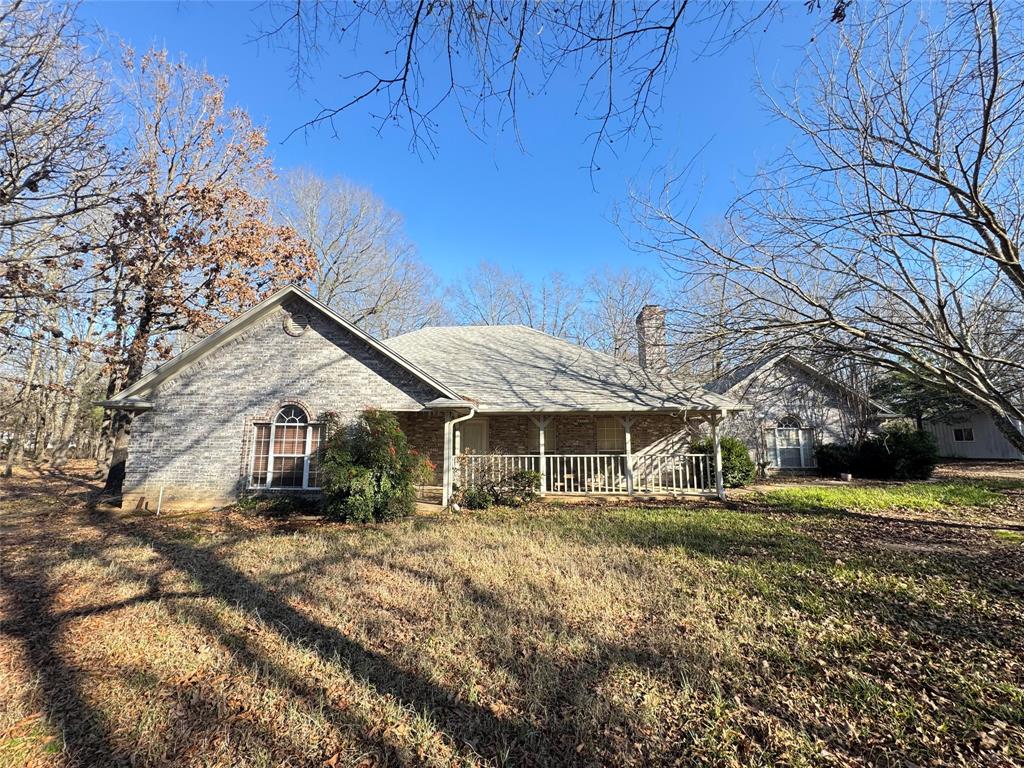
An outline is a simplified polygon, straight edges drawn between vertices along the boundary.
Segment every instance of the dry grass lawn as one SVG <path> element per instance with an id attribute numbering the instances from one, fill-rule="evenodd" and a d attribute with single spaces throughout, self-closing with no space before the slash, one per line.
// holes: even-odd
<path id="1" fill-rule="evenodd" d="M 1024 765 L 1024 493 L 1007 482 L 947 480 L 943 492 L 922 486 L 883 489 L 844 500 L 841 490 L 754 494 L 723 507 L 706 503 L 656 507 L 542 506 L 527 510 L 419 517 L 386 526 L 343 526 L 319 520 L 272 520 L 241 513 L 145 517 L 87 505 L 90 485 L 81 478 L 25 473 L 6 484 L 0 507 L 3 555 L 0 607 L 0 766 L 641 765 Z"/>

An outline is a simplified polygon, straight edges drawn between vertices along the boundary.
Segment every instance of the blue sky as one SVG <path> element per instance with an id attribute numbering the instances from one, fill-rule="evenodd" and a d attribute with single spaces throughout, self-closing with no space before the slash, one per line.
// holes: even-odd
<path id="1" fill-rule="evenodd" d="M 254 3 L 152 3 L 90 2 L 80 12 L 140 52 L 151 46 L 164 46 L 229 81 L 228 98 L 266 127 L 277 168 L 307 166 L 326 176 L 342 175 L 370 188 L 405 217 L 407 231 L 427 263 L 447 282 L 485 258 L 535 278 L 553 270 L 579 276 L 596 266 L 641 263 L 656 267 L 656 259 L 631 252 L 615 220 L 616 208 L 625 204 L 631 187 L 647 188 L 663 167 L 684 164 L 703 147 L 684 194 L 696 202 L 697 221 L 716 219 L 751 173 L 777 156 L 791 138 L 785 126 L 772 120 L 760 104 L 754 84 L 756 76 L 782 84 L 790 80 L 820 19 L 811 16 L 796 2 L 779 21 L 712 57 L 696 57 L 708 30 L 688 31 L 660 113 L 658 134 L 616 143 L 617 158 L 603 152 L 595 176 L 589 171 L 593 125 L 573 114 L 580 94 L 574 74 L 554 80 L 547 92 L 522 102 L 519 116 L 525 151 L 517 145 L 511 130 L 490 129 L 482 141 L 472 135 L 452 109 L 441 112 L 436 157 L 410 150 L 410 133 L 398 127 L 380 131 L 368 108 L 359 107 L 339 118 L 335 132 L 326 127 L 285 138 L 316 112 L 318 101 L 337 101 L 348 92 L 340 76 L 360 68 L 361 58 L 382 51 L 387 42 L 371 34 L 361 36 L 358 53 L 350 47 L 332 47 L 300 93 L 293 85 L 289 52 L 253 41 L 266 12 Z"/>

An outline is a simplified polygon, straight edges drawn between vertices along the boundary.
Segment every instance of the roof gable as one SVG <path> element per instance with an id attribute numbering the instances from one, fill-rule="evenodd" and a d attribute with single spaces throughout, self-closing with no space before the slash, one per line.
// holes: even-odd
<path id="1" fill-rule="evenodd" d="M 304 302 L 382 355 L 415 376 L 438 392 L 442 397 L 457 400 L 462 399 L 457 393 L 374 337 L 359 328 L 296 286 L 287 286 L 232 320 L 211 334 L 154 369 L 130 386 L 122 390 L 104 404 L 113 407 L 145 408 L 147 404 L 144 398 L 163 382 L 202 359 L 229 341 L 237 337 L 281 306 L 292 301 Z"/>
<path id="2" fill-rule="evenodd" d="M 831 388 L 848 396 L 859 398 L 877 411 L 879 416 L 889 418 L 897 416 L 887 406 L 870 398 L 867 393 L 852 388 L 842 382 L 789 353 L 772 354 L 737 368 L 709 383 L 707 387 L 710 391 L 737 398 L 742 398 L 742 392 L 756 377 L 772 368 L 780 366 L 791 366 L 824 386 Z"/>

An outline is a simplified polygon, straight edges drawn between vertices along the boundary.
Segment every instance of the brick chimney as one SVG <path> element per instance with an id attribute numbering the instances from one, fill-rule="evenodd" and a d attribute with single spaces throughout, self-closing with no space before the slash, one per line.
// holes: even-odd
<path id="1" fill-rule="evenodd" d="M 636 319 L 639 360 L 640 365 L 651 377 L 658 378 L 666 376 L 668 368 L 667 359 L 667 347 L 665 321 L 666 313 L 665 309 L 659 305 L 646 305 L 641 310 Z"/>

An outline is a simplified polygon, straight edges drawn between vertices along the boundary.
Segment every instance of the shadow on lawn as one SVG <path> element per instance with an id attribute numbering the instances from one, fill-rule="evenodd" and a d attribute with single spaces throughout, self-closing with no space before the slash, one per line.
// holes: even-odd
<path id="1" fill-rule="evenodd" d="M 601 701 L 603 721 L 582 720 L 607 677 L 619 668 L 634 668 L 671 682 L 684 673 L 697 690 L 705 686 L 720 663 L 698 636 L 680 643 L 641 628 L 619 640 L 599 640 L 584 628 L 569 626 L 554 606 L 531 616 L 553 635 L 587 635 L 583 654 L 552 657 L 539 638 L 523 632 L 524 617 L 506 596 L 484 587 L 468 573 L 454 579 L 439 553 L 437 568 L 408 567 L 383 553 L 367 554 L 357 543 L 273 576 L 269 586 L 245 574 L 220 555 L 173 529 L 125 519 L 96 507 L 83 518 L 99 536 L 94 540 L 46 539 L 45 527 L 28 518 L 18 529 L 19 546 L 33 547 L 38 557 L 10 568 L 1 585 L 11 614 L 0 630 L 20 641 L 34 673 L 40 677 L 49 721 L 63 734 L 72 765 L 99 766 L 127 764 L 82 690 L 83 673 L 61 655 L 60 638 L 63 623 L 82 616 L 117 610 L 137 602 L 161 601 L 170 615 L 222 647 L 243 672 L 268 680 L 309 711 L 316 712 L 355 742 L 356 748 L 389 764 L 418 764 L 407 746 L 335 699 L 338 695 L 269 656 L 256 635 L 229 625 L 216 608 L 237 608 L 263 633 L 318 656 L 326 663 L 347 665 L 355 678 L 406 709 L 426 717 L 462 756 L 513 765 L 594 764 L 622 758 L 644 741 L 643 732 L 634 732 L 628 703 Z M 302 581 L 327 576 L 332 565 L 359 559 L 428 584 L 444 584 L 482 613 L 487 633 L 512 639 L 472 649 L 485 662 L 514 680 L 547 680 L 524 710 L 495 711 L 437 683 L 289 605 L 288 596 L 301 597 Z M 586 542 L 635 544 L 647 548 L 680 547 L 726 559 L 739 556 L 822 567 L 829 564 L 820 547 L 802 533 L 740 519 L 738 530 L 715 531 L 714 517 L 686 522 L 662 514 L 602 522 L 589 538 L 583 527 L 560 532 Z M 59 612 L 46 572 L 63 551 L 116 563 L 115 548 L 129 543 L 144 547 L 160 556 L 157 573 L 123 572 L 142 589 L 136 598 Z M 830 596 L 856 611 L 902 629 L 911 623 L 922 636 L 909 641 L 927 646 L 938 641 L 978 640 L 987 634 L 999 644 L 1015 642 L 998 627 L 985 626 L 978 617 L 950 617 L 930 608 L 879 599 L 876 593 Z M 777 712 L 789 727 L 850 748 L 847 734 L 791 710 L 785 702 L 775 701 L 762 679 L 758 693 L 737 684 L 719 690 L 721 696 L 758 702 L 758 709 Z M 238 705 L 206 684 L 194 696 L 181 694 L 186 707 L 176 717 L 194 723 L 214 722 L 219 713 Z M 270 733 L 255 722 L 232 720 L 232 735 L 253 739 L 279 754 L 301 755 L 308 745 L 293 744 L 288 733 Z M 694 735 L 683 726 L 672 741 L 630 759 L 686 762 Z M 778 600 L 801 594 L 815 577 L 785 572 Z M 220 552 L 267 531 L 230 530 L 215 543 Z M 160 589 L 161 574 L 186 574 L 195 585 L 194 591 Z M 173 744 L 152 759 L 168 765 L 184 759 L 185 744 Z M 756 653 L 741 662 L 756 669 Z M 347 588 L 331 573 L 333 587 Z M 953 704 L 974 709 L 966 699 Z M 526 526 L 547 523 L 526 519 Z"/>
<path id="2" fill-rule="evenodd" d="M 540 530 L 566 540 L 594 546 L 628 546 L 652 550 L 679 550 L 715 558 L 797 561 L 811 564 L 821 559 L 822 552 L 814 539 L 785 522 L 767 520 L 760 516 L 737 514 L 731 509 L 718 506 L 671 508 L 660 507 L 616 509 L 579 505 L 563 510 L 533 512 L 519 509 L 510 515 L 477 517 L 479 523 L 496 527 L 512 524 L 527 533 Z"/>

